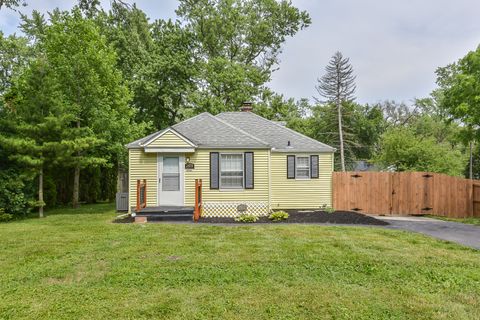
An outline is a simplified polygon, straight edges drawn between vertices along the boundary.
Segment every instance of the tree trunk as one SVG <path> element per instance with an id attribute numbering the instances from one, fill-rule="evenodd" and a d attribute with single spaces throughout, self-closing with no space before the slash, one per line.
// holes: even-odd
<path id="1" fill-rule="evenodd" d="M 74 174 L 73 191 L 72 204 L 73 208 L 78 208 L 79 206 L 79 192 L 80 172 L 80 165 L 78 162 L 75 166 L 74 170 Z M 77 128 L 80 128 L 80 121 L 77 121 L 77 125 L 76 123 Z M 78 152 L 77 155 L 80 159 L 80 152 Z"/>
<path id="2" fill-rule="evenodd" d="M 39 206 L 39 218 L 43 218 L 44 216 L 44 207 L 43 188 L 43 167 L 44 166 L 40 167 L 39 172 L 38 198 Z"/>
<path id="3" fill-rule="evenodd" d="M 74 178 L 73 193 L 72 204 L 73 208 L 78 208 L 79 206 L 79 192 L 80 172 L 80 166 L 78 165 L 76 165 L 74 171 Z"/>
<path id="4" fill-rule="evenodd" d="M 345 171 L 345 165 L 344 146 L 343 135 L 342 118 L 341 101 L 337 100 L 338 121 L 339 138 L 340 142 L 340 151 L 341 169 L 344 173 Z"/>

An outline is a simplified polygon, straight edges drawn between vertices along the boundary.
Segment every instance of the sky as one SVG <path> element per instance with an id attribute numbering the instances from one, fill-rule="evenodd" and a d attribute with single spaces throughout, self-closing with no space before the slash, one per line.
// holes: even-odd
<path id="1" fill-rule="evenodd" d="M 374 103 L 388 99 L 409 103 L 415 98 L 427 97 L 435 87 L 435 70 L 457 60 L 480 44 L 480 23 L 477 16 L 480 11 L 480 1 L 476 0 L 361 0 L 292 0 L 293 4 L 300 9 L 309 12 L 313 23 L 306 29 L 287 39 L 280 57 L 279 69 L 273 73 L 269 86 L 277 92 L 287 97 L 312 99 L 316 94 L 315 85 L 317 80 L 324 72 L 325 66 L 336 51 L 342 52 L 344 56 L 349 57 L 357 78 L 356 100 L 361 103 Z M 174 11 L 178 4 L 175 0 L 152 1 L 138 0 L 136 5 L 146 12 L 151 19 L 177 18 Z M 46 12 L 54 8 L 69 9 L 75 4 L 76 0 L 26 0 L 29 6 L 20 8 L 23 13 L 29 13 L 33 9 Z M 6 34 L 18 32 L 19 14 L 2 7 L 0 14 L 0 29 Z M 110 1 L 101 0 L 104 8 L 108 8 Z"/>

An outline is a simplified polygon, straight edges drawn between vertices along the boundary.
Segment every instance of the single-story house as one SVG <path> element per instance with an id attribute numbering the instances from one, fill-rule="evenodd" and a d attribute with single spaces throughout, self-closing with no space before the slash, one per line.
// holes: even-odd
<path id="1" fill-rule="evenodd" d="M 205 112 L 165 129 L 128 144 L 129 154 L 129 211 L 135 210 L 137 199 L 137 181 L 145 179 L 147 187 L 145 203 L 147 207 L 176 206 L 180 207 L 194 206 L 195 198 L 195 179 L 202 179 L 202 199 L 203 209 L 202 216 L 237 216 L 240 211 L 258 215 L 267 215 L 271 210 L 282 209 L 308 209 L 332 206 L 332 177 L 334 148 L 287 128 L 284 124 L 268 120 L 254 113 L 251 104 L 244 104 L 239 112 L 225 112 L 215 115 Z"/>

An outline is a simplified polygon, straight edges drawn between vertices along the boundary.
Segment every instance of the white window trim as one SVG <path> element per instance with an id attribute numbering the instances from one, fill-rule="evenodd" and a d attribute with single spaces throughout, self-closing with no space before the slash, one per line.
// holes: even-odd
<path id="1" fill-rule="evenodd" d="M 219 153 L 219 190 L 222 191 L 232 191 L 245 190 L 245 175 L 244 158 L 244 154 L 239 152 L 222 152 L 224 153 Z M 239 155 L 241 156 L 242 166 L 242 187 L 223 187 L 222 184 L 222 175 L 221 177 L 222 169 L 222 155 Z"/>
<path id="2" fill-rule="evenodd" d="M 311 170 L 310 155 L 296 155 L 295 158 L 295 180 L 310 180 L 311 178 Z M 297 173 L 298 159 L 299 158 L 307 158 L 308 168 L 308 176 L 306 177 L 298 177 Z"/>

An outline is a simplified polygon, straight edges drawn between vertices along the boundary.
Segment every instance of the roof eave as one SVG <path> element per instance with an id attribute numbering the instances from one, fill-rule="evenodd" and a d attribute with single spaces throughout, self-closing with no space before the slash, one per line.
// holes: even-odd
<path id="1" fill-rule="evenodd" d="M 266 146 L 222 146 L 204 145 L 200 145 L 196 148 L 201 149 L 259 149 L 270 150 L 271 148 L 272 147 Z"/>
<path id="2" fill-rule="evenodd" d="M 288 152 L 295 153 L 333 153 L 337 150 L 333 149 L 296 149 L 292 148 L 288 149 L 277 149 L 273 148 L 272 151 L 272 152 L 283 153 L 290 153 Z"/>

